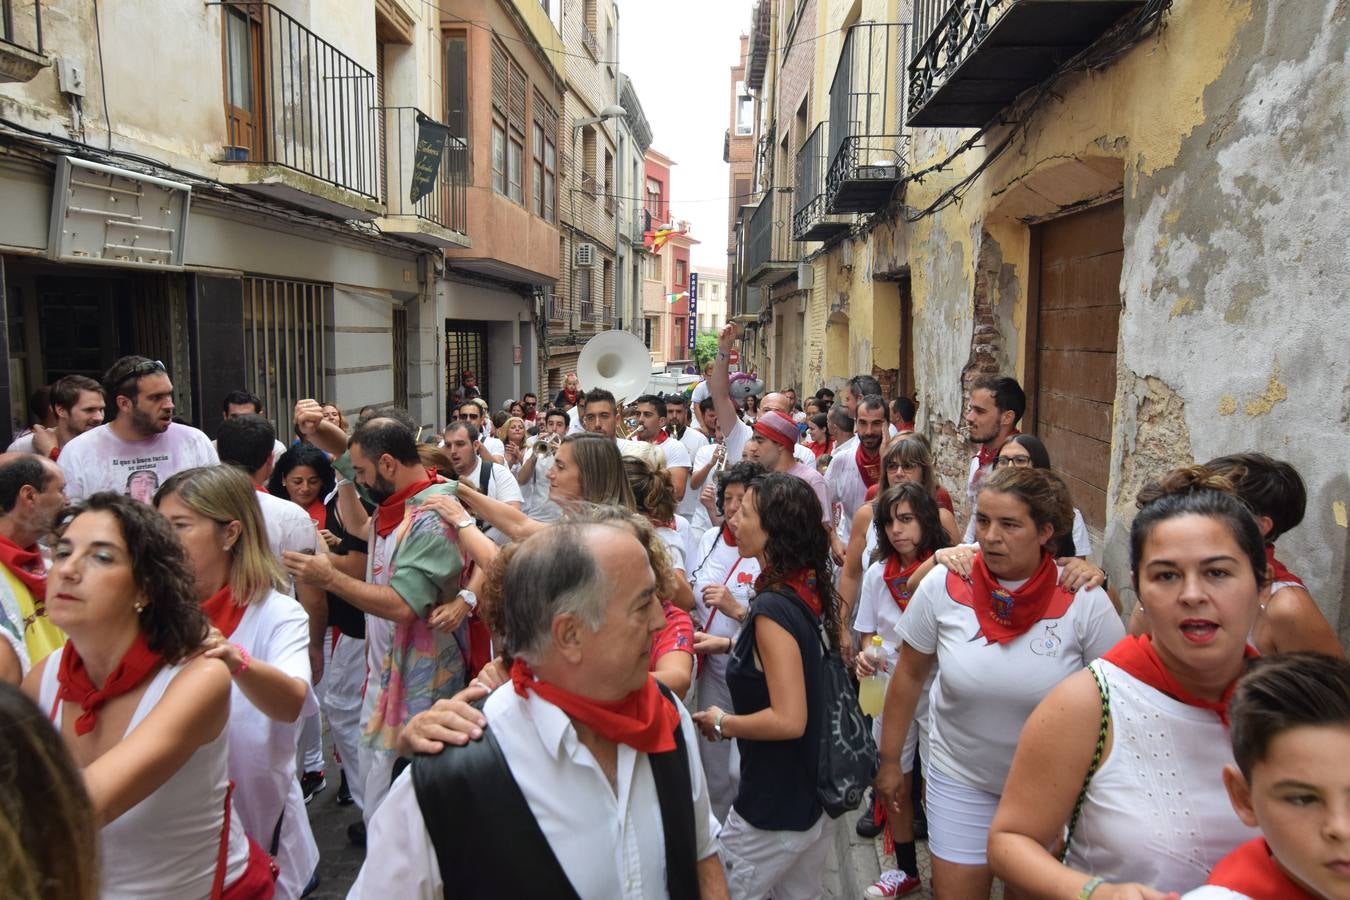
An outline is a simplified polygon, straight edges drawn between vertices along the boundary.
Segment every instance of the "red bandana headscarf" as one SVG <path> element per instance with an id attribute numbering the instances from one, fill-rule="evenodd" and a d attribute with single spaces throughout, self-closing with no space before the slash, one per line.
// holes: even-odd
<path id="1" fill-rule="evenodd" d="M 247 605 L 237 605 L 229 583 L 200 604 L 202 609 L 212 624 L 227 638 L 233 634 L 247 609 Z"/>
<path id="2" fill-rule="evenodd" d="M 133 690 L 162 665 L 163 657 L 149 649 L 143 634 L 138 631 L 135 639 L 100 688 L 95 686 L 78 651 L 70 640 L 65 644 L 58 671 L 58 700 L 78 703 L 82 710 L 74 725 L 77 736 L 93 731 L 99 709 L 108 701 Z"/>
<path id="3" fill-rule="evenodd" d="M 980 626 L 980 634 L 989 643 L 1005 643 L 1013 640 L 1025 633 L 1041 620 L 1062 618 L 1075 596 L 1058 585 L 1058 570 L 1050 553 L 1043 553 L 1039 567 L 1021 587 L 1015 590 L 1004 588 L 987 568 L 981 553 L 976 552 L 972 564 L 969 582 L 950 571 L 947 577 L 947 589 L 953 600 L 973 608 Z"/>
<path id="4" fill-rule="evenodd" d="M 1165 667 L 1154 648 L 1150 635 L 1126 637 L 1105 654 L 1102 658 L 1155 689 L 1184 704 L 1214 712 L 1226 727 L 1229 723 L 1229 702 L 1236 688 L 1237 679 L 1228 685 L 1218 701 L 1211 701 L 1192 694 L 1182 687 Z M 1260 654 L 1249 645 L 1244 650 L 1244 659 L 1252 659 Z"/>
<path id="5" fill-rule="evenodd" d="M 40 607 L 45 603 L 47 578 L 43 561 L 36 544 L 28 548 L 22 548 L 7 537 L 0 535 L 0 563 L 27 587 L 33 597 L 35 605 Z"/>
<path id="6" fill-rule="evenodd" d="M 616 701 L 601 701 L 581 696 L 544 681 L 536 680 L 532 669 L 523 659 L 515 658 L 510 671 L 514 690 L 523 698 L 532 690 L 542 699 L 558 707 L 572 719 L 592 729 L 602 737 L 644 753 L 664 753 L 675 749 L 674 729 L 680 724 L 679 713 L 674 704 L 664 699 L 654 679 L 649 676 L 641 688 Z"/>
<path id="7" fill-rule="evenodd" d="M 1221 860 L 1215 867 L 1206 884 L 1226 888 L 1244 896 L 1258 899 L 1275 898 L 1282 900 L 1317 900 L 1317 896 L 1309 892 L 1296 882 L 1276 863 L 1264 838 L 1258 837 L 1241 845 Z"/>
<path id="8" fill-rule="evenodd" d="M 892 597 L 903 614 L 913 594 L 908 588 L 908 582 L 913 573 L 933 554 L 929 552 L 918 557 L 910 564 L 906 566 L 902 565 L 898 554 L 888 558 L 883 568 L 882 577 Z"/>
<path id="9" fill-rule="evenodd" d="M 1265 549 L 1267 561 L 1272 571 L 1272 580 L 1276 582 L 1295 583 L 1303 587 L 1304 582 L 1275 558 L 1275 548 L 1273 544 L 1266 544 Z"/>
<path id="10" fill-rule="evenodd" d="M 427 470 L 427 478 L 411 485 L 389 497 L 378 506 L 375 525 L 378 536 L 382 538 L 386 537 L 396 529 L 403 519 L 407 501 L 439 480 L 433 471 Z"/>

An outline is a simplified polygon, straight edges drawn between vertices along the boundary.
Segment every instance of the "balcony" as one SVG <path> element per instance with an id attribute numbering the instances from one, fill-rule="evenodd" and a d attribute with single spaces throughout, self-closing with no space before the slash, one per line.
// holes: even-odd
<path id="1" fill-rule="evenodd" d="M 1091 44 L 1124 15 L 1145 5 L 1143 0 L 915 0 L 915 46 L 908 68 L 907 124 L 913 127 L 980 127 L 986 125 L 1024 91 L 1051 76 L 1063 63 Z"/>
<path id="2" fill-rule="evenodd" d="M 907 138 L 900 134 L 900 105 L 905 92 L 899 88 L 901 59 L 909 40 L 909 25 L 889 23 L 866 23 L 852 26 L 846 35 L 829 93 L 828 150 L 829 165 L 825 181 L 827 213 L 874 213 L 888 205 L 905 175 Z"/>
<path id="3" fill-rule="evenodd" d="M 646 235 L 653 230 L 652 217 L 650 212 L 644 208 L 634 209 L 632 218 L 629 224 L 630 230 L 630 239 L 637 249 L 645 249 Z"/>
<path id="4" fill-rule="evenodd" d="M 827 241 L 849 230 L 850 224 L 843 219 L 829 215 L 827 211 L 826 178 L 827 171 L 826 142 L 828 123 L 820 123 L 807 138 L 797 156 L 792 235 L 796 241 Z"/>
<path id="5" fill-rule="evenodd" d="M 384 212 L 380 199 L 380 160 L 377 124 L 372 114 L 376 86 L 373 74 L 269 2 L 236 2 L 221 5 L 226 63 L 226 143 L 221 178 L 258 194 L 344 219 L 372 220 Z"/>
<path id="6" fill-rule="evenodd" d="M 592 199 L 596 199 L 598 195 L 598 189 L 597 180 L 595 174 L 590 172 L 582 172 L 580 180 L 580 190 L 586 196 Z"/>
<path id="7" fill-rule="evenodd" d="M 32 80 L 42 69 L 50 64 L 43 51 L 41 4 L 40 0 L 0 0 L 0 83 L 25 83 Z"/>
<path id="8" fill-rule="evenodd" d="M 750 214 L 746 227 L 744 272 L 746 284 L 772 283 L 787 273 L 795 270 L 798 260 L 797 254 L 793 252 L 787 223 L 775 215 L 775 196 L 777 189 L 767 190 L 759 203 Z"/>
<path id="9" fill-rule="evenodd" d="M 746 76 L 746 84 L 749 89 L 757 91 L 762 90 L 770 53 L 771 33 L 771 17 L 772 5 L 770 0 L 759 0 L 752 14 L 752 22 Z"/>
<path id="10" fill-rule="evenodd" d="M 601 61 L 600 43 L 590 27 L 585 24 L 581 24 L 582 42 L 584 46 L 594 60 Z"/>
<path id="11" fill-rule="evenodd" d="M 449 134 L 449 129 L 413 107 L 377 107 L 373 112 L 379 126 L 384 167 L 383 196 L 386 212 L 379 222 L 381 231 L 400 235 L 438 248 L 470 247 L 466 232 L 467 145 L 462 139 Z"/>

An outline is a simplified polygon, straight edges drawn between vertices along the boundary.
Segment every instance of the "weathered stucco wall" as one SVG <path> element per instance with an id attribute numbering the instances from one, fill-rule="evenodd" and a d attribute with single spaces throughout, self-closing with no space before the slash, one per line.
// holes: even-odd
<path id="1" fill-rule="evenodd" d="M 1350 279 L 1343 238 L 1350 229 L 1350 195 L 1341 175 L 1350 167 L 1346 134 L 1348 8 L 1334 0 L 1259 0 L 1221 4 L 1176 0 L 1159 33 L 1101 72 L 1064 77 L 1012 145 L 974 184 L 961 202 L 908 226 L 921 420 L 944 449 L 946 471 L 959 472 L 957 455 L 970 451 L 950 439 L 961 410 L 961 373 L 985 351 L 1001 370 L 1025 376 L 1022 342 L 1028 306 L 1029 223 L 1078 205 L 1122 195 L 1126 221 L 1117 384 L 1105 559 L 1117 583 L 1124 583 L 1124 542 L 1137 487 L 1174 464 L 1244 449 L 1260 449 L 1294 463 L 1309 485 L 1309 510 L 1302 526 L 1281 542 L 1281 555 L 1304 576 L 1334 624 L 1345 589 L 1350 411 L 1350 333 L 1341 298 Z M 983 161 L 980 147 L 910 187 L 905 201 L 911 211 L 925 208 L 950 184 Z M 916 133 L 914 168 L 940 160 L 964 137 L 958 132 Z M 977 307 L 992 310 L 992 332 L 974 318 Z M 980 143 L 994 147 L 1006 134 L 995 129 Z"/>

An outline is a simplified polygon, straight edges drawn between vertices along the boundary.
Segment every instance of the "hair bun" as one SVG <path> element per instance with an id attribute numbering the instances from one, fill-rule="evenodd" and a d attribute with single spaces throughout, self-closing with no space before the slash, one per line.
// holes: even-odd
<path id="1" fill-rule="evenodd" d="M 1149 483 L 1137 493 L 1136 502 L 1137 508 L 1142 508 L 1165 496 L 1186 495 L 1202 491 L 1215 491 L 1236 497 L 1236 490 L 1230 478 L 1202 465 L 1195 464 L 1173 469 L 1157 480 Z"/>

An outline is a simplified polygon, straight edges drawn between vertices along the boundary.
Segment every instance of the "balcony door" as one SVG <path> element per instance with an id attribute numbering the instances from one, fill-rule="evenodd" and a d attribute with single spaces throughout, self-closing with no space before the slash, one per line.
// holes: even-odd
<path id="1" fill-rule="evenodd" d="M 224 17 L 223 53 L 225 84 L 225 110 L 227 126 L 227 159 L 260 160 L 264 158 L 264 115 L 262 91 L 262 24 L 254 8 L 228 5 L 223 7 Z"/>

